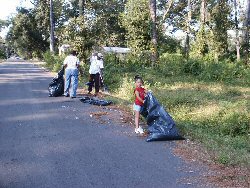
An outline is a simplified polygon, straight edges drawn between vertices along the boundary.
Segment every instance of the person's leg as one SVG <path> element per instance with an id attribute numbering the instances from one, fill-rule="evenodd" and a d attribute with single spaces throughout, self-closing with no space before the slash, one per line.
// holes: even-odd
<path id="1" fill-rule="evenodd" d="M 92 90 L 92 88 L 94 84 L 94 77 L 95 75 L 94 74 L 90 74 L 89 76 L 89 80 L 90 84 L 88 86 L 88 92 L 90 93 Z"/>
<path id="2" fill-rule="evenodd" d="M 98 73 L 96 74 L 95 75 L 95 94 L 98 94 L 99 93 L 100 83 L 100 74 Z"/>
<path id="3" fill-rule="evenodd" d="M 72 91 L 70 95 L 72 96 L 70 97 L 76 97 L 76 93 L 78 86 L 78 73 L 79 75 L 78 69 L 72 69 L 71 76 L 72 74 Z"/>
<path id="4" fill-rule="evenodd" d="M 69 91 L 71 79 L 70 69 L 66 69 L 65 72 L 65 86 L 64 95 L 67 96 L 69 95 Z"/>
<path id="5" fill-rule="evenodd" d="M 134 104 L 133 108 L 135 113 L 135 133 L 138 133 L 143 134 L 144 132 L 142 128 L 142 127 L 139 126 L 140 112 L 141 106 Z"/>
<path id="6" fill-rule="evenodd" d="M 140 115 L 139 111 L 135 111 L 135 129 L 138 129 L 139 127 L 139 121 Z"/>

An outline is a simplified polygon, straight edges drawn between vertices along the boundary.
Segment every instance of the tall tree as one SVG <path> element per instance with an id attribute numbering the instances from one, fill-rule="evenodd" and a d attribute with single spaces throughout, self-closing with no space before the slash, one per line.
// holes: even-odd
<path id="1" fill-rule="evenodd" d="M 230 8 L 227 0 L 218 0 L 218 2 L 212 7 L 211 14 L 211 18 L 210 23 L 209 23 L 212 35 L 212 39 L 210 43 L 210 49 L 213 53 L 214 55 L 214 59 L 217 61 L 222 58 L 224 58 L 227 53 L 228 55 L 228 36 L 227 32 L 230 28 L 230 22 L 229 18 L 230 12 Z"/>
<path id="2" fill-rule="evenodd" d="M 79 0 L 79 14 L 80 16 L 84 16 L 85 0 Z"/>
<path id="3" fill-rule="evenodd" d="M 186 26 L 186 34 L 185 49 L 185 55 L 187 59 L 189 58 L 190 46 L 190 24 L 192 17 L 192 13 L 191 0 L 188 0 L 187 11 Z"/>
<path id="4" fill-rule="evenodd" d="M 158 56 L 158 52 L 157 48 L 158 44 L 157 35 L 157 28 L 156 21 L 157 23 L 156 16 L 156 0 L 150 0 L 149 6 L 151 22 L 151 42 L 152 46 L 151 55 L 152 66 L 155 66 L 153 65 L 157 62 Z"/>
<path id="5" fill-rule="evenodd" d="M 207 33 L 206 31 L 207 13 L 207 0 L 201 0 L 200 11 L 200 27 L 198 32 L 196 36 L 196 42 L 194 47 L 195 51 L 198 55 L 199 56 L 204 57 L 205 55 L 208 51 L 207 39 L 206 34 Z"/>
<path id="6" fill-rule="evenodd" d="M 55 43 L 54 28 L 55 28 L 54 25 L 55 25 L 54 21 L 54 17 L 53 4 L 53 0 L 50 0 L 50 50 L 53 54 L 55 51 Z"/>
<path id="7" fill-rule="evenodd" d="M 247 6 L 245 19 L 244 26 L 244 43 L 243 48 L 244 56 L 244 60 L 245 64 L 249 64 L 249 37 L 250 21 L 250 0 L 247 0 Z"/>
<path id="8" fill-rule="evenodd" d="M 236 49 L 237 61 L 240 61 L 240 43 L 239 34 L 239 30 L 238 15 L 237 0 L 234 0 L 234 9 L 235 15 L 234 13 L 234 18 L 235 24 L 234 22 L 235 26 L 235 31 L 236 37 L 235 35 L 236 39 L 235 37 L 236 43 Z"/>
<path id="9" fill-rule="evenodd" d="M 150 14 L 148 6 L 148 0 L 128 0 L 125 7 L 125 11 L 121 14 L 121 22 L 122 26 L 126 29 L 126 36 L 127 44 L 131 49 L 133 54 L 142 57 L 148 53 L 145 54 L 145 52 L 150 52 L 151 41 L 150 30 Z M 149 58 L 148 56 L 147 59 Z"/>

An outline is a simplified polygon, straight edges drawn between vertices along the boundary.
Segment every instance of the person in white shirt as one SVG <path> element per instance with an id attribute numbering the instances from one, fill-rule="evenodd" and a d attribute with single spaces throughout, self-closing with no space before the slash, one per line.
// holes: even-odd
<path id="1" fill-rule="evenodd" d="M 67 97 L 76 98 L 76 92 L 78 87 L 78 83 L 79 65 L 80 63 L 78 57 L 77 59 L 77 55 L 76 51 L 73 50 L 70 55 L 66 57 L 63 63 L 65 68 L 66 68 L 65 73 L 65 85 L 64 96 Z M 72 83 L 72 88 L 70 94 L 69 96 L 69 92 L 70 86 Z"/>
<path id="2" fill-rule="evenodd" d="M 102 71 L 104 68 L 103 63 L 103 59 L 102 61 L 103 55 L 100 53 L 98 53 L 97 56 L 97 58 L 93 58 L 91 59 L 91 63 L 89 71 L 90 76 L 89 81 L 90 84 L 88 84 L 88 89 L 89 95 L 92 91 L 92 87 L 95 86 L 95 95 L 98 95 L 100 87 L 100 75 Z"/>

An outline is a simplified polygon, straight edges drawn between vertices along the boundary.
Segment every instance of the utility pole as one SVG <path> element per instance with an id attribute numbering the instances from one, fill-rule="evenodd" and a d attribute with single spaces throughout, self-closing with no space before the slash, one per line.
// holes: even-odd
<path id="1" fill-rule="evenodd" d="M 53 53 L 55 52 L 55 46 L 54 42 L 55 44 L 54 29 L 54 21 L 53 6 L 53 0 L 50 0 L 50 52 Z"/>

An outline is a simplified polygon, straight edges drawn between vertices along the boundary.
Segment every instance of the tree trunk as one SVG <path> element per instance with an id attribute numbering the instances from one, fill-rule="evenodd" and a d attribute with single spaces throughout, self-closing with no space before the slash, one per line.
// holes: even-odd
<path id="1" fill-rule="evenodd" d="M 237 4 L 237 0 L 234 0 L 234 4 L 235 16 L 235 27 L 236 39 L 235 37 L 236 41 L 236 47 L 237 61 L 240 61 L 240 43 L 239 34 L 238 19 L 238 15 Z"/>
<path id="2" fill-rule="evenodd" d="M 164 22 L 165 21 L 168 14 L 172 6 L 173 2 L 173 0 L 169 0 L 166 7 L 166 11 L 164 13 L 162 18 L 162 22 Z"/>
<path id="3" fill-rule="evenodd" d="M 54 53 L 55 51 L 55 44 L 54 29 L 54 21 L 53 6 L 53 0 L 50 0 L 50 52 Z"/>
<path id="4" fill-rule="evenodd" d="M 151 24 L 151 41 L 152 45 L 151 56 L 152 66 L 154 66 L 158 59 L 158 55 L 157 44 L 158 46 L 157 35 L 156 16 L 156 0 L 150 0 L 149 8 L 150 12 Z"/>
<path id="5" fill-rule="evenodd" d="M 79 0 L 79 16 L 84 16 L 85 0 Z"/>
<path id="6" fill-rule="evenodd" d="M 188 12 L 186 24 L 186 35 L 185 50 L 185 56 L 188 60 L 189 57 L 190 47 L 190 24 L 192 15 L 191 4 L 191 0 L 188 0 Z"/>
<path id="7" fill-rule="evenodd" d="M 245 59 L 244 57 L 245 61 L 245 64 L 249 64 L 249 36 L 250 20 L 250 0 L 247 0 L 247 5 L 246 16 L 244 25 L 245 27 L 244 45 L 244 53 Z"/>
<path id="8" fill-rule="evenodd" d="M 206 22 L 206 11 L 207 1 L 206 0 L 202 0 L 201 4 L 200 13 L 200 21 L 202 26 L 204 26 Z"/>

